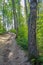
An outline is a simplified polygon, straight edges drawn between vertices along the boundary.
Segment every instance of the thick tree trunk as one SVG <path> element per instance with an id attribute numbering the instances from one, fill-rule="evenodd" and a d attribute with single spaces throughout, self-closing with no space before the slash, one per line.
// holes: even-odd
<path id="1" fill-rule="evenodd" d="M 29 57 L 30 61 L 32 59 L 37 59 L 38 58 L 38 54 L 36 42 L 36 25 L 37 13 L 37 0 L 30 0 L 30 15 L 28 23 L 29 28 L 28 26 L 29 30 L 28 35 L 29 33 L 28 37 L 29 35 L 28 42 L 29 40 L 28 45 L 29 43 L 28 47 L 29 53 Z M 38 65 L 38 64 L 37 63 L 37 65 Z"/>

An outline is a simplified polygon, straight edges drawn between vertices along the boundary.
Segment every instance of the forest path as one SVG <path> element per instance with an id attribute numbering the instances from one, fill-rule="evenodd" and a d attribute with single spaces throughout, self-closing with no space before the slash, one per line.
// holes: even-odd
<path id="1" fill-rule="evenodd" d="M 15 35 L 16 37 L 16 35 L 12 33 L 7 33 L 9 34 L 1 35 L 0 36 L 0 65 L 30 65 L 28 61 L 27 63 L 26 61 L 28 58 L 26 54 L 23 50 L 21 50 L 20 46 L 16 44 Z"/>

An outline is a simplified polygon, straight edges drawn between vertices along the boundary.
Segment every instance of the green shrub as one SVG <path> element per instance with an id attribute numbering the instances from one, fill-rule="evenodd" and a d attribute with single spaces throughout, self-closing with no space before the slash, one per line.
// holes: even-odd
<path id="1" fill-rule="evenodd" d="M 28 37 L 27 33 L 28 35 L 27 26 L 21 25 L 23 26 L 19 27 L 18 32 L 18 34 L 17 43 L 25 50 L 29 49 L 28 48 Z"/>
<path id="2" fill-rule="evenodd" d="M 0 34 L 4 34 L 6 31 L 6 30 L 2 25 L 0 28 Z"/>
<path id="3" fill-rule="evenodd" d="M 43 14 L 39 14 L 40 17 L 37 21 L 37 34 L 36 32 L 37 37 L 37 41 L 38 49 L 41 55 L 42 53 L 43 55 Z"/>
<path id="4" fill-rule="evenodd" d="M 11 31 L 9 32 L 16 33 L 16 30 L 14 29 L 12 29 L 8 31 Z"/>
<path id="5" fill-rule="evenodd" d="M 39 59 L 37 59 L 41 62 L 43 62 L 43 14 L 39 14 L 39 19 L 37 21 L 37 34 L 36 32 L 37 40 L 37 46 L 38 44 L 37 48 L 38 46 L 39 55 Z M 43 65 L 43 64 L 42 63 L 42 65 Z"/>

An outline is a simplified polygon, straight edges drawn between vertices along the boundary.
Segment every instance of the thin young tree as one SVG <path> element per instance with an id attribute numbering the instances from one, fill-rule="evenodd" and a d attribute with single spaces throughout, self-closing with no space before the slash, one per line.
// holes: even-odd
<path id="1" fill-rule="evenodd" d="M 17 29 L 17 24 L 16 13 L 15 1 L 16 0 L 12 0 L 12 7 L 13 11 L 14 23 L 14 27 L 16 31 Z"/>
<path id="2" fill-rule="evenodd" d="M 20 4 L 21 6 L 20 1 L 22 0 L 18 0 L 18 17 L 19 15 L 18 20 L 18 26 L 20 26 L 20 15 L 21 11 Z"/>
<path id="3" fill-rule="evenodd" d="M 26 21 L 27 21 L 27 17 L 28 13 L 27 9 L 27 5 L 26 1 L 28 0 L 24 0 L 25 8 L 26 17 Z"/>
<path id="4" fill-rule="evenodd" d="M 3 11 L 2 9 L 3 13 L 3 25 L 5 29 L 5 25 L 4 16 L 4 8 L 5 0 L 3 0 Z"/>

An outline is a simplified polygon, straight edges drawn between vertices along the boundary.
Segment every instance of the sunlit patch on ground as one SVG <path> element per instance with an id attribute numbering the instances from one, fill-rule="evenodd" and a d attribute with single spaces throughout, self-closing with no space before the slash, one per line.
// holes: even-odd
<path id="1" fill-rule="evenodd" d="M 3 35 L 0 35 L 0 44 L 2 42 L 3 43 L 9 39 L 11 35 L 7 34 Z"/>

